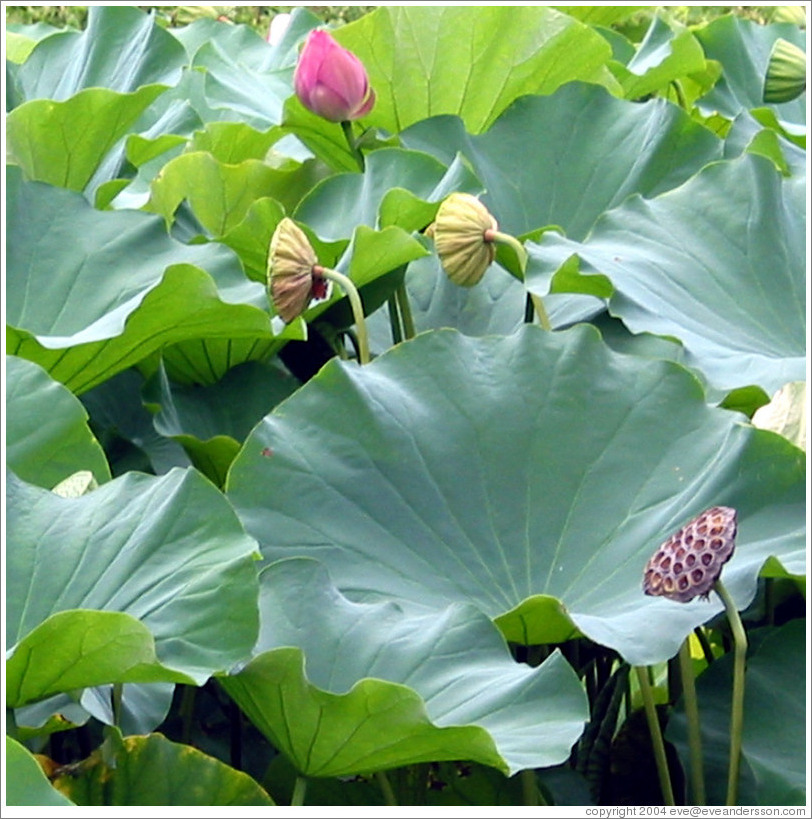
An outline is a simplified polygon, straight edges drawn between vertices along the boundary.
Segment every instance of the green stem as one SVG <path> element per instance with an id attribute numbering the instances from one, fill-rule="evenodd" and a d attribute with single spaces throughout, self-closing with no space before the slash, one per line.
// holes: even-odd
<path id="1" fill-rule="evenodd" d="M 520 774 L 523 796 L 523 804 L 527 806 L 538 806 L 540 803 L 535 771 L 532 769 L 523 769 Z"/>
<path id="2" fill-rule="evenodd" d="M 367 331 L 362 303 L 357 289 L 353 282 L 346 276 L 337 271 L 319 266 L 314 266 L 314 272 L 337 283 L 343 290 L 349 299 L 353 313 L 359 345 L 359 360 L 361 364 L 369 363 L 369 348 Z"/>
<path id="3" fill-rule="evenodd" d="M 538 316 L 541 327 L 548 331 L 552 331 L 552 326 L 545 308 L 543 298 L 533 293 L 528 293 Z"/>
<path id="4" fill-rule="evenodd" d="M 181 742 L 187 745 L 191 744 L 191 738 L 194 714 L 194 706 L 197 689 L 193 686 L 186 685 L 184 688 L 179 708 L 179 712 L 182 721 Z"/>
<path id="5" fill-rule="evenodd" d="M 297 776 L 295 782 L 291 799 L 291 806 L 303 806 L 307 787 L 307 779 L 303 776 Z"/>
<path id="6" fill-rule="evenodd" d="M 410 339 L 414 337 L 416 333 L 410 303 L 404 282 L 400 283 L 395 291 L 397 302 L 400 312 L 404 335 L 406 339 Z"/>
<path id="7" fill-rule="evenodd" d="M 713 651 L 702 626 L 700 626 L 694 629 L 694 633 L 699 643 L 706 661 L 708 665 L 712 664 L 715 659 Z"/>
<path id="8" fill-rule="evenodd" d="M 678 81 L 674 80 L 670 84 L 673 88 L 679 105 L 683 110 L 687 111 L 689 110 L 687 104 L 681 85 Z"/>
<path id="9" fill-rule="evenodd" d="M 641 692 L 643 698 L 646 716 L 650 733 L 659 780 L 662 792 L 666 805 L 675 807 L 675 803 L 663 738 L 654 702 L 652 688 L 648 674 L 648 668 L 644 666 L 636 666 L 636 671 Z"/>
<path id="10" fill-rule="evenodd" d="M 112 704 L 114 725 L 117 727 L 121 726 L 123 691 L 123 683 L 116 683 L 113 685 L 112 698 Z"/>
<path id="11" fill-rule="evenodd" d="M 360 172 L 363 172 L 365 168 L 365 164 L 364 157 L 358 146 L 356 139 L 354 137 L 352 130 L 352 123 L 346 120 L 341 122 L 341 127 L 348 145 L 351 153 L 358 164 Z"/>
<path id="12" fill-rule="evenodd" d="M 737 797 L 742 741 L 744 706 L 745 666 L 747 647 L 747 636 L 737 608 L 721 580 L 717 580 L 713 587 L 723 601 L 734 639 L 734 670 L 730 734 L 730 755 L 728 784 L 726 806 L 734 806 L 737 802 Z"/>
<path id="13" fill-rule="evenodd" d="M 384 771 L 379 771 L 375 773 L 375 777 L 384 797 L 385 804 L 392 806 L 397 806 L 398 804 L 394 791 L 389 780 Z"/>
<path id="14" fill-rule="evenodd" d="M 517 239 L 509 234 L 503 233 L 499 231 L 490 231 L 490 241 L 498 242 L 510 246 L 514 251 L 518 259 L 522 275 L 524 275 L 526 269 L 528 256 L 526 250 L 521 242 Z"/>
<path id="15" fill-rule="evenodd" d="M 401 321 L 396 294 L 392 294 L 389 298 L 387 303 L 391 334 L 394 346 L 401 343 L 403 338 L 401 327 Z"/>
<path id="16" fill-rule="evenodd" d="M 688 732 L 690 774 L 694 805 L 702 806 L 706 805 L 706 799 L 701 740 L 700 720 L 690 648 L 689 638 L 686 638 L 680 649 L 679 656 L 679 663 L 684 703 Z"/>

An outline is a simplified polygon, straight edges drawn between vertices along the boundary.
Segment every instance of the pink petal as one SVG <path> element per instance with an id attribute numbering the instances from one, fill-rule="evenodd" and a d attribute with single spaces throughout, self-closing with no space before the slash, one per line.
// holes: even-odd
<path id="1" fill-rule="evenodd" d="M 372 109 L 376 100 L 374 90 L 370 88 L 367 98 L 360 108 L 353 113 L 350 118 L 353 120 L 362 118 L 368 114 Z"/>
<path id="2" fill-rule="evenodd" d="M 306 106 L 314 113 L 330 121 L 339 122 L 348 119 L 352 109 L 345 99 L 326 85 L 318 83 L 312 91 L 309 98 L 310 104 Z"/>

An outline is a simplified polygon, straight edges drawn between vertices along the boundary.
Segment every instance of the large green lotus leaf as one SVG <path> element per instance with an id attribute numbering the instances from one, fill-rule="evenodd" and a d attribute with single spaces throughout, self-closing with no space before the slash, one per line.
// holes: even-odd
<path id="1" fill-rule="evenodd" d="M 55 780 L 55 786 L 79 805 L 99 806 L 271 806 L 275 803 L 252 778 L 191 746 L 169 741 L 161 734 L 122 737 L 117 732 L 112 739 L 112 749 L 101 748 L 79 764 L 67 775 L 62 775 Z"/>
<path id="2" fill-rule="evenodd" d="M 767 159 L 747 154 L 735 161 L 714 163 L 678 189 L 648 200 L 636 195 L 602 218 L 583 244 L 547 232 L 538 244 L 528 243 L 527 287 L 533 292 L 546 294 L 558 271 L 577 253 L 583 272 L 607 275 L 615 288 L 609 311 L 621 318 L 633 333 L 648 332 L 678 338 L 686 349 L 685 363 L 702 371 L 713 386 L 725 390 L 757 384 L 769 394 L 788 382 L 804 378 L 806 345 L 804 248 L 806 239 L 804 192 L 800 185 L 787 184 Z M 596 277 L 588 275 L 580 280 L 586 285 Z"/>
<path id="3" fill-rule="evenodd" d="M 64 100 L 87 88 L 105 88 L 123 93 L 132 92 L 145 85 L 156 84 L 174 85 L 178 80 L 186 58 L 184 49 L 177 40 L 155 23 L 153 16 L 131 6 L 96 6 L 90 8 L 86 29 L 82 32 L 67 31 L 41 40 L 18 71 L 17 79 L 26 100 L 39 99 Z"/>
<path id="4" fill-rule="evenodd" d="M 63 807 L 75 804 L 52 786 L 38 763 L 25 747 L 11 737 L 6 736 L 6 759 L 5 766 L 6 779 L 5 806 L 32 806 L 45 807 L 52 806 Z"/>
<path id="5" fill-rule="evenodd" d="M 426 227 L 434 218 L 438 203 L 453 191 L 460 190 L 472 193 L 481 193 L 482 185 L 458 158 L 453 158 L 448 168 L 433 157 L 420 152 L 394 148 L 384 148 L 373 152 L 367 157 L 365 172 L 341 174 L 322 181 L 301 202 L 295 213 L 295 218 L 304 222 L 325 242 L 350 238 L 356 226 L 363 224 L 373 228 L 396 225 L 409 232 Z"/>
<path id="6" fill-rule="evenodd" d="M 805 658 L 808 647 L 804 620 L 793 620 L 781 627 L 752 633 L 745 677 L 745 695 L 741 769 L 738 805 L 804 805 L 806 797 L 806 770 L 805 765 L 806 727 L 808 723 L 805 669 Z M 697 680 L 697 689 L 708 805 L 725 805 L 729 746 L 733 656 L 729 654 L 711 665 Z M 688 760 L 687 731 L 683 704 L 681 702 L 669 720 L 667 738 L 677 746 L 683 759 Z"/>
<path id="7" fill-rule="evenodd" d="M 160 217 L 134 212 L 98 212 L 79 194 L 38 183 L 24 182 L 17 170 L 9 169 L 8 178 L 8 352 L 37 362 L 77 394 L 141 360 L 166 343 L 210 337 L 273 339 L 264 287 L 245 278 L 231 250 L 217 245 L 188 246 L 168 237 Z"/>
<path id="8" fill-rule="evenodd" d="M 782 38 L 804 50 L 805 46 L 804 32 L 797 26 L 790 24 L 761 25 L 731 14 L 719 18 L 694 32 L 708 58 L 720 62 L 723 68 L 722 77 L 708 94 L 697 102 L 700 108 L 706 115 L 717 111 L 731 120 L 743 111 L 763 107 L 763 85 L 770 54 L 776 40 Z M 805 131 L 807 101 L 805 94 L 787 103 L 770 105 L 780 120 L 794 131 Z"/>
<path id="9" fill-rule="evenodd" d="M 156 655 L 155 641 L 148 627 L 128 614 L 107 611 L 65 610 L 50 616 L 31 631 L 13 647 L 11 656 L 6 663 L 6 701 L 10 707 L 18 707 L 45 699 L 54 695 L 109 683 L 142 682 L 195 682 L 189 676 L 161 664 Z"/>
<path id="10" fill-rule="evenodd" d="M 248 66 L 242 58 L 229 55 L 219 44 L 216 39 L 205 44 L 196 52 L 193 62 L 193 68 L 205 71 L 205 93 L 208 104 L 216 111 L 222 111 L 228 119 L 241 121 L 261 129 L 282 123 L 283 104 L 292 93 L 292 68 L 274 69 Z M 272 49 L 264 43 L 270 58 Z M 257 40 L 262 44 L 261 38 L 254 34 Z"/>
<path id="11" fill-rule="evenodd" d="M 606 41 L 589 27 L 548 7 L 481 7 L 406 6 L 381 8 L 336 31 L 336 39 L 363 60 L 376 96 L 375 107 L 362 122 L 396 133 L 427 117 L 446 114 L 459 115 L 470 132 L 477 133 L 488 127 L 518 96 L 531 93 L 550 93 L 565 83 L 574 80 L 615 84 L 604 65 L 612 53 Z"/>
<path id="12" fill-rule="evenodd" d="M 686 29 L 675 31 L 657 14 L 634 56 L 624 65 L 619 64 L 610 66 L 623 87 L 624 96 L 628 99 L 637 99 L 666 88 L 670 83 L 675 82 L 688 75 L 706 70 L 706 60 L 701 46 L 692 33 Z"/>
<path id="13" fill-rule="evenodd" d="M 138 117 L 167 87 L 160 85 L 149 85 L 126 95 L 102 88 L 87 89 L 64 101 L 32 100 L 14 109 L 7 118 L 8 149 L 12 160 L 24 170 L 28 178 L 75 190 L 83 190 L 104 156 L 121 137 L 125 135 Z"/>
<path id="14" fill-rule="evenodd" d="M 487 617 L 472 606 L 453 605 L 442 611 L 408 613 L 392 602 L 365 604 L 351 602 L 334 587 L 323 564 L 309 559 L 291 559 L 274 564 L 260 573 L 261 628 L 254 659 L 237 673 L 219 680 L 253 722 L 307 775 L 332 776 L 365 773 L 418 762 L 448 759 L 471 759 L 512 774 L 521 769 L 555 764 L 566 759 L 588 716 L 584 692 L 574 672 L 559 653 L 535 669 L 514 662 L 501 635 Z"/>
<path id="15" fill-rule="evenodd" d="M 602 213 L 636 192 L 649 198 L 682 184 L 708 162 L 721 157 L 722 142 L 676 107 L 659 98 L 642 104 L 615 98 L 602 88 L 574 82 L 545 97 L 519 98 L 484 134 L 472 135 L 457 117 L 435 117 L 415 125 L 401 136 L 405 146 L 431 153 L 447 165 L 457 152 L 463 154 L 487 190 L 483 200 L 499 222 L 500 229 L 518 236 L 548 225 L 560 225 L 569 237 L 582 239 Z"/>
<path id="16" fill-rule="evenodd" d="M 81 403 L 63 386 L 52 379 L 37 364 L 7 355 L 6 360 L 7 465 L 23 480 L 49 489 L 79 470 L 91 470 L 97 482 L 102 483 L 110 478 L 110 471 L 104 452 L 86 424 L 88 415 Z"/>
<path id="17" fill-rule="evenodd" d="M 183 154 L 169 161 L 152 183 L 149 210 L 161 214 L 169 226 L 180 203 L 186 199 L 202 225 L 214 236 L 220 236 L 231 230 L 244 219 L 251 204 L 264 197 L 273 198 L 278 191 L 283 191 L 290 183 L 290 172 L 279 171 L 256 159 L 248 159 L 236 164 L 228 164 L 218 160 L 208 152 L 196 151 Z"/>
<path id="18" fill-rule="evenodd" d="M 78 609 L 126 614 L 153 635 L 158 660 L 201 683 L 214 671 L 226 668 L 246 656 L 255 640 L 258 626 L 256 574 L 254 564 L 255 541 L 245 535 L 230 506 L 219 491 L 196 471 L 175 469 L 161 478 L 130 472 L 77 499 L 66 499 L 22 482 L 10 474 L 8 494 L 7 643 L 10 647 L 30 638 L 32 632 L 46 627 L 49 619 L 60 612 Z"/>
<path id="19" fill-rule="evenodd" d="M 155 411 L 154 428 L 163 436 L 172 438 L 183 445 L 195 466 L 219 486 L 223 485 L 228 468 L 251 430 L 270 410 L 297 389 L 299 382 L 271 363 L 250 362 L 233 368 L 216 384 L 209 386 L 187 386 L 170 382 L 163 367 L 145 384 L 144 399 Z"/>
<path id="20" fill-rule="evenodd" d="M 580 325 L 554 334 L 529 325 L 509 337 L 469 338 L 451 330 L 421 334 L 362 367 L 334 360 L 257 426 L 232 466 L 227 489 L 238 513 L 268 559 L 304 554 L 325 561 L 338 587 L 350 595 L 385 595 L 437 607 L 459 601 L 472 602 L 499 622 L 508 639 L 529 644 L 566 640 L 578 630 L 599 643 L 615 648 L 632 664 L 652 663 L 672 656 L 691 629 L 721 611 L 717 600 L 683 605 L 642 594 L 642 571 L 651 554 L 672 532 L 712 504 L 728 504 L 739 510 L 739 549 L 724 571 L 727 584 L 740 606 L 753 599 L 759 569 L 770 555 L 796 560 L 804 548 L 804 454 L 775 434 L 753 428 L 737 413 L 708 406 L 698 381 L 679 364 L 611 353 L 593 327 Z"/>

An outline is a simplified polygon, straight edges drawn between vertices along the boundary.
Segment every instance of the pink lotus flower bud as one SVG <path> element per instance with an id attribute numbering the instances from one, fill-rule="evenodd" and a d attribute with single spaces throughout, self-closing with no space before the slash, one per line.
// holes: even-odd
<path id="1" fill-rule="evenodd" d="M 337 122 L 359 119 L 369 113 L 376 101 L 363 65 L 355 55 L 344 49 L 325 31 L 315 30 L 309 33 L 294 74 L 294 88 L 299 99 L 308 110 L 330 121 Z"/>

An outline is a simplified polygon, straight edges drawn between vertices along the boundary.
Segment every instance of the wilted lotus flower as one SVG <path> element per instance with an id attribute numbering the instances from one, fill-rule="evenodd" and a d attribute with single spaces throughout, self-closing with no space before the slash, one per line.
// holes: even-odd
<path id="1" fill-rule="evenodd" d="M 289 323 L 303 312 L 313 298 L 325 298 L 327 294 L 327 282 L 323 276 L 315 253 L 303 231 L 289 218 L 285 217 L 279 222 L 271 240 L 268 264 L 268 285 L 274 307 L 285 323 Z"/>
<path id="2" fill-rule="evenodd" d="M 359 119 L 369 113 L 375 103 L 375 95 L 370 86 L 364 66 L 356 56 L 342 47 L 325 31 L 315 30 L 309 33 L 294 74 L 294 88 L 299 99 L 308 110 L 330 121 L 337 122 Z"/>
<path id="3" fill-rule="evenodd" d="M 462 286 L 471 287 L 478 283 L 495 257 L 494 240 L 498 225 L 495 219 L 476 197 L 465 193 L 453 193 L 445 199 L 438 210 L 432 229 L 436 250 L 444 270 L 453 282 Z"/>
<path id="4" fill-rule="evenodd" d="M 730 507 L 714 506 L 702 513 L 670 537 L 657 551 L 647 564 L 644 573 L 643 589 L 646 595 L 662 596 L 678 602 L 688 602 L 697 596 L 707 597 L 721 573 L 723 566 L 733 554 L 737 529 L 736 511 Z"/>

